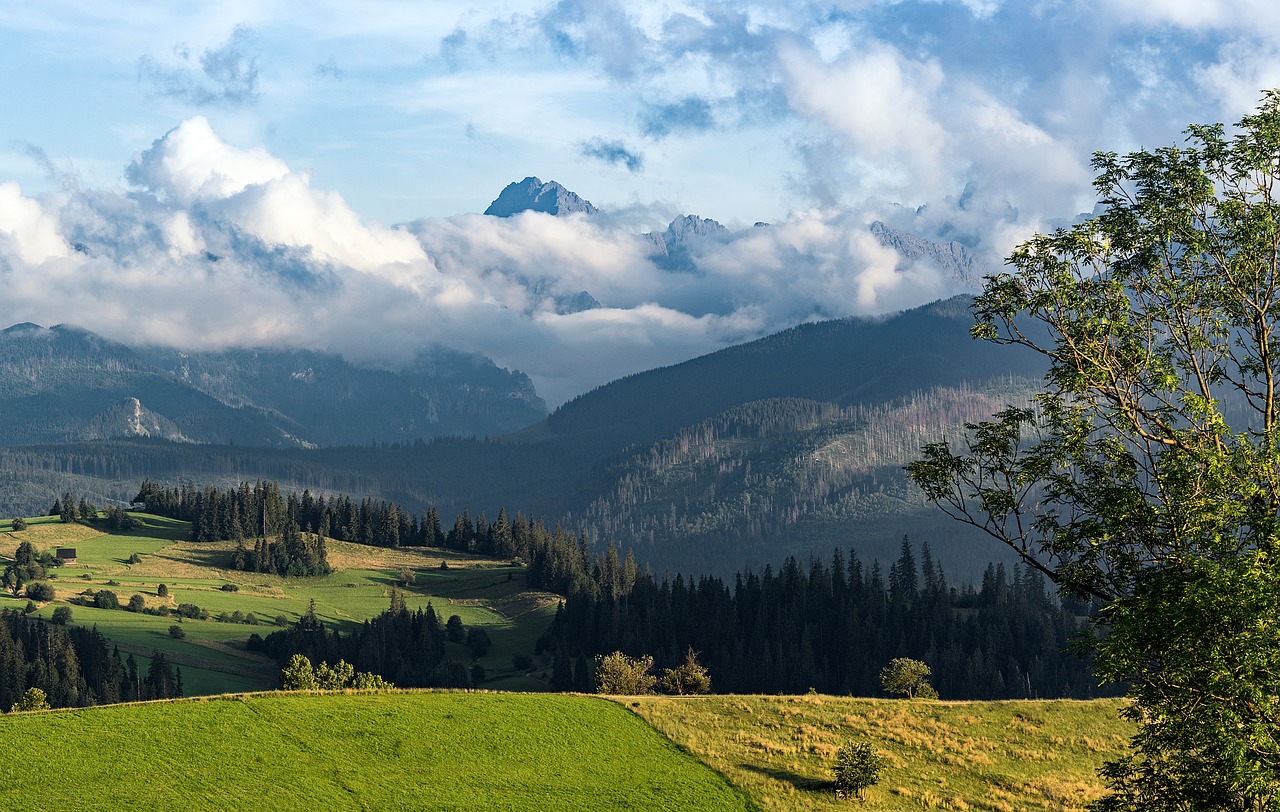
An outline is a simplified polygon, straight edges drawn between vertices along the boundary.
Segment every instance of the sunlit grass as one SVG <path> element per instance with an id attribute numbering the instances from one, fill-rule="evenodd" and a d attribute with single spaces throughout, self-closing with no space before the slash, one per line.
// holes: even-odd
<path id="1" fill-rule="evenodd" d="M 937 702 L 860 699 L 811 695 L 790 697 L 735 696 L 618 698 L 622 702 L 666 735 L 750 793 L 764 809 L 848 809 L 848 803 L 835 801 L 831 780 L 836 750 L 847 740 L 867 741 L 888 761 L 877 786 L 869 790 L 865 808 L 881 810 L 949 809 L 958 810 L 1083 810 L 1104 791 L 1095 771 L 1105 760 L 1121 753 L 1132 731 L 1118 716 L 1121 700 L 1079 701 Z"/>
<path id="2" fill-rule="evenodd" d="M 0 718 L 0 733 L 10 754 L 0 765 L 0 806 L 7 808 L 81 809 L 97 804 L 112 809 L 231 809 L 636 810 L 748 810 L 753 805 L 719 775 L 673 745 L 620 706 L 587 696 L 409 692 L 389 694 L 263 695 L 10 715 Z"/>

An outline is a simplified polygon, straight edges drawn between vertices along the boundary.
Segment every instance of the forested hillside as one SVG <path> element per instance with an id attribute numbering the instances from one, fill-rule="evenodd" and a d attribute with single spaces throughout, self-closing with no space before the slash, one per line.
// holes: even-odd
<path id="1" fill-rule="evenodd" d="M 560 522 L 595 546 L 613 539 L 659 570 L 729 574 L 745 565 L 762 566 L 786 554 L 824 553 L 835 546 L 856 546 L 865 559 L 890 560 L 903 533 L 932 542 L 938 559 L 961 579 L 977 579 L 976 565 L 999 553 L 982 537 L 941 519 L 908 485 L 901 470 L 923 443 L 959 434 L 965 423 L 985 417 L 1008 403 L 1025 403 L 1029 385 L 1043 372 L 1036 357 L 970 340 L 968 300 L 961 297 L 882 319 L 847 319 L 806 325 L 674 366 L 631 376 L 577 398 L 533 426 L 495 439 L 456 438 L 311 449 L 199 445 L 139 439 L 0 448 L 0 512 L 37 513 L 67 489 L 103 502 L 130 497 L 139 480 L 224 486 L 255 479 L 277 480 L 284 488 L 393 500 L 412 512 L 434 508 L 444 515 L 515 510 Z M 230 400 L 227 367 L 193 364 L 185 373 Z"/>

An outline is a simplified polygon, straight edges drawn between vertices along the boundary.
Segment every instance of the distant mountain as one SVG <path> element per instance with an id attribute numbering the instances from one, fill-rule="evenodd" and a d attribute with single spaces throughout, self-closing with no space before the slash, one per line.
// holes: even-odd
<path id="1" fill-rule="evenodd" d="M 0 332 L 0 446 L 135 437 L 157 438 L 182 442 L 278 447 L 302 447 L 426 439 L 447 435 L 494 435 L 509 432 L 543 416 L 547 410 L 526 376 L 500 369 L 486 359 L 441 349 L 423 357 L 401 372 L 354 367 L 339 356 L 300 350 L 236 350 L 218 353 L 189 353 L 153 347 L 132 348 L 74 327 L 21 324 Z"/>
<path id="2" fill-rule="evenodd" d="M 881 221 L 874 221 L 868 228 L 880 244 L 893 249 L 905 260 L 926 259 L 946 273 L 951 280 L 974 290 L 982 288 L 982 277 L 986 269 L 980 269 L 966 246 L 958 241 L 942 243 L 899 232 Z"/>
<path id="3" fill-rule="evenodd" d="M 985 418 L 1008 403 L 1024 404 L 1045 371 L 1037 355 L 970 339 L 970 299 L 961 297 L 883 318 L 853 318 L 809 324 L 665 368 L 626 377 L 581 396 L 523 430 L 487 441 L 450 439 L 409 446 L 264 450 L 167 444 L 149 440 L 0 452 L 0 470 L 12 472 L 11 484 L 0 475 L 0 515 L 10 508 L 4 497 L 40 501 L 74 476 L 87 489 L 122 493 L 146 476 L 157 480 L 225 483 L 237 477 L 278 479 L 290 486 L 390 499 L 416 511 L 435 506 L 447 522 L 466 509 L 494 520 L 500 507 L 559 523 L 599 545 L 608 540 L 634 547 L 640 560 L 659 570 L 730 573 L 745 566 L 761 567 L 787 554 L 829 556 L 833 547 L 856 547 L 864 560 L 894 561 L 904 534 L 931 545 L 935 557 L 959 580 L 980 578 L 985 563 L 1007 553 L 990 540 L 943 517 L 906 481 L 902 468 L 927 441 L 960 436 L 965 423 Z M 44 491 L 22 484 L 48 481 Z"/>
<path id="4" fill-rule="evenodd" d="M 731 232 L 717 221 L 694 215 L 684 215 L 673 220 L 664 232 L 650 232 L 643 235 L 653 247 L 650 258 L 654 263 L 665 270 L 681 272 L 691 272 L 697 269 L 689 251 L 689 242 L 705 238 L 720 238 L 730 236 Z"/>
<path id="5" fill-rule="evenodd" d="M 576 213 L 595 214 L 599 211 L 588 201 L 554 181 L 542 182 L 539 178 L 530 176 L 521 181 L 508 184 L 485 211 L 485 216 L 510 217 L 525 211 L 533 211 L 556 215 L 564 215 Z"/>

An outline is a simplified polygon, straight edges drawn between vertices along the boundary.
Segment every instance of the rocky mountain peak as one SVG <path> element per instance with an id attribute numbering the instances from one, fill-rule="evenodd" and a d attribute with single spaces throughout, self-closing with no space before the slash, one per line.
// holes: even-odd
<path id="1" fill-rule="evenodd" d="M 507 186 L 485 211 L 485 216 L 510 217 L 524 211 L 542 212 L 556 216 L 576 213 L 595 214 L 599 211 L 593 204 L 554 181 L 543 182 L 539 178 L 531 176 Z"/>

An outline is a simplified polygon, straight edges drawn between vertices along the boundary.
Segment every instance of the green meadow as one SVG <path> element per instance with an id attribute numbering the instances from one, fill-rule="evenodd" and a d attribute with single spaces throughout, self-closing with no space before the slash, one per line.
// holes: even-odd
<path id="1" fill-rule="evenodd" d="M 11 520 L 0 521 L 0 558 L 10 558 L 19 543 L 29 541 L 40 551 L 74 546 L 77 562 L 50 571 L 57 599 L 38 608 L 37 616 L 49 618 L 57 606 L 72 603 L 72 623 L 96 627 L 127 655 L 132 654 L 144 668 L 156 650 L 181 668 L 187 696 L 265 690 L 278 685 L 278 667 L 269 659 L 245 648 L 251 633 L 264 637 L 280 625 L 294 623 L 314 600 L 316 615 L 330 628 L 348 631 L 388 608 L 393 588 L 401 594 L 410 610 L 431 605 L 443 621 L 456 613 L 466 625 L 484 627 L 493 644 L 480 662 L 486 672 L 485 689 L 547 690 L 549 662 L 538 662 L 533 673 L 516 672 L 511 660 L 516 653 L 533 654 L 533 643 L 553 618 L 557 597 L 525 590 L 523 568 L 447 551 L 410 548 L 388 550 L 329 540 L 329 558 L 335 572 L 319 578 L 285 578 L 231 569 L 234 542 L 191 543 L 187 523 L 147 514 L 131 514 L 145 523 L 141 529 L 105 534 L 101 529 L 47 517 L 31 519 L 26 530 L 13 532 Z M 101 589 L 113 590 L 123 606 L 137 593 L 151 607 L 193 604 L 210 613 L 208 620 L 167 617 L 80 605 Z M 28 599 L 0 592 L 0 608 L 25 608 Z M 472 657 L 462 645 L 449 644 L 451 658 L 469 663 Z M 183 638 L 171 637 L 170 626 L 181 624 Z M 218 616 L 238 617 L 246 622 L 219 622 Z M 169 595 L 157 594 L 163 582 Z"/>
<path id="2" fill-rule="evenodd" d="M 397 692 L 389 694 L 283 694 L 247 695 L 8 715 L 0 718 L 0 734 L 10 755 L 0 767 L 0 807 L 11 809 L 208 809 L 641 810 L 749 810 L 757 807 L 722 776 L 676 746 L 620 704 L 585 696 L 438 692 Z"/>

